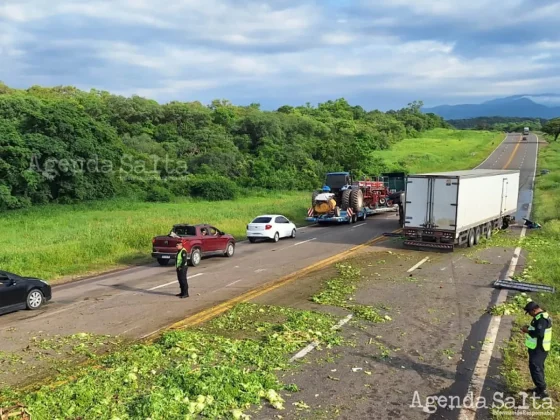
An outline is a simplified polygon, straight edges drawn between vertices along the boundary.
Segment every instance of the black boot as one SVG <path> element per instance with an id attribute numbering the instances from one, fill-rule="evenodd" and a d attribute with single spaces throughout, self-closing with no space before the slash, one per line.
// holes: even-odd
<path id="1" fill-rule="evenodd" d="M 548 398 L 549 396 L 549 395 L 546 390 L 537 391 L 536 393 L 536 397 L 539 398 Z"/>

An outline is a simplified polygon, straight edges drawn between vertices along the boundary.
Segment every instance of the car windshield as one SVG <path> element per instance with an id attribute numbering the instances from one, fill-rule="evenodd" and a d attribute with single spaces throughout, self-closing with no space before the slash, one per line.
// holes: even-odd
<path id="1" fill-rule="evenodd" d="M 196 236 L 196 230 L 195 226 L 189 226 L 174 226 L 172 232 L 180 236 Z"/>
<path id="2" fill-rule="evenodd" d="M 271 221 L 271 217 L 256 217 L 251 223 L 259 224 L 264 223 L 269 223 Z"/>

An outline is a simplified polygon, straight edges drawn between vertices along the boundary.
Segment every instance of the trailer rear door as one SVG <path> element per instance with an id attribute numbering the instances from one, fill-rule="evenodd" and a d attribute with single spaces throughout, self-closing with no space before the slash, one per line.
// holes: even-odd
<path id="1" fill-rule="evenodd" d="M 456 219 L 458 184 L 458 180 L 454 178 L 416 177 L 408 177 L 406 195 L 405 218 L 405 227 L 445 230 L 455 231 Z"/>
<path id="2" fill-rule="evenodd" d="M 432 228 L 440 230 L 455 230 L 456 224 L 457 201 L 458 197 L 459 180 L 455 178 L 431 178 L 431 188 L 432 201 L 431 218 L 430 222 L 433 224 Z"/>
<path id="3" fill-rule="evenodd" d="M 423 228 L 428 219 L 429 183 L 429 178 L 419 177 L 408 177 L 406 185 L 405 206 L 405 217 L 404 228 Z"/>

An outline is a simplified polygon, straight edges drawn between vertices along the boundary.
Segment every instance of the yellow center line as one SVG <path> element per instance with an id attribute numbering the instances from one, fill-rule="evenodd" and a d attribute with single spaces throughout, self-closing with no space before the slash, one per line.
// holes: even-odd
<path id="1" fill-rule="evenodd" d="M 353 247 L 347 250 L 317 262 L 309 266 L 263 285 L 250 290 L 241 295 L 226 301 L 222 303 L 203 310 L 193 315 L 161 329 L 145 337 L 145 341 L 150 342 L 162 333 L 162 332 L 197 325 L 217 316 L 226 311 L 238 303 L 249 301 L 298 279 L 304 276 L 341 260 L 371 245 L 389 239 L 383 236 L 378 236 L 362 244 Z M 391 233 L 398 233 L 403 229 L 397 229 Z"/>
<path id="2" fill-rule="evenodd" d="M 519 147 L 521 143 L 521 136 L 519 136 L 519 139 L 514 148 L 507 162 L 503 167 L 502 169 L 507 169 L 507 168 L 510 164 L 514 158 Z"/>

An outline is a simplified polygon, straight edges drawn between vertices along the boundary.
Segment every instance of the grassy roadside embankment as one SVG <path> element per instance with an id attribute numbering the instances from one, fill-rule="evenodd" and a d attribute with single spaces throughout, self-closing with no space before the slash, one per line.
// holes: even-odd
<path id="1" fill-rule="evenodd" d="M 397 170 L 401 167 L 405 167 L 411 173 L 436 172 L 443 171 L 472 169 L 484 161 L 506 136 L 502 133 L 482 131 L 455 131 L 443 129 L 435 129 L 421 134 L 420 138 L 406 139 L 394 145 L 390 150 L 375 152 L 375 156 L 381 159 L 390 170 Z"/>
<path id="2" fill-rule="evenodd" d="M 551 285 L 560 288 L 560 226 L 560 143 L 551 143 L 541 146 L 538 161 L 538 167 L 531 220 L 535 220 L 543 226 L 540 230 L 527 231 L 527 236 L 520 244 L 528 253 L 527 265 L 519 280 Z M 519 331 L 521 326 L 529 324 L 530 319 L 521 309 L 527 300 L 517 295 L 517 299 L 512 300 L 497 312 L 504 315 L 504 309 L 515 316 L 512 336 L 504 352 L 504 363 L 502 369 L 509 391 L 516 394 L 534 386 L 529 375 L 527 353 L 524 343 L 523 334 Z M 559 330 L 560 298 L 558 291 L 554 294 L 543 293 L 530 297 L 545 308 L 553 318 L 553 343 L 551 352 L 546 362 L 546 376 L 549 392 L 556 402 L 560 399 L 560 343 Z M 536 419 L 560 419 L 560 413 L 557 409 L 553 417 L 545 414 L 530 417 Z M 520 416 L 511 416 L 496 412 L 495 419 L 518 418 Z M 550 170 L 548 174 L 539 174 L 542 169 Z M 541 139 L 552 139 L 541 136 Z"/>
<path id="3" fill-rule="evenodd" d="M 245 239 L 245 226 L 256 215 L 269 212 L 282 213 L 299 224 L 305 219 L 310 192 L 271 192 L 231 201 L 212 202 L 181 200 L 171 203 L 145 203 L 120 200 L 95 202 L 72 206 L 52 205 L 5 213 L 0 218 L 0 266 L 5 270 L 55 281 L 64 277 L 98 273 L 110 269 L 150 260 L 151 238 L 155 235 L 168 233 L 172 224 L 185 222 L 194 223 L 204 222 L 212 224 L 239 239 Z M 484 160 L 504 137 L 500 133 L 436 129 L 424 134 L 419 138 L 403 140 L 388 151 L 374 153 L 386 162 L 404 166 L 411 172 L 435 171 L 472 168 Z"/>

